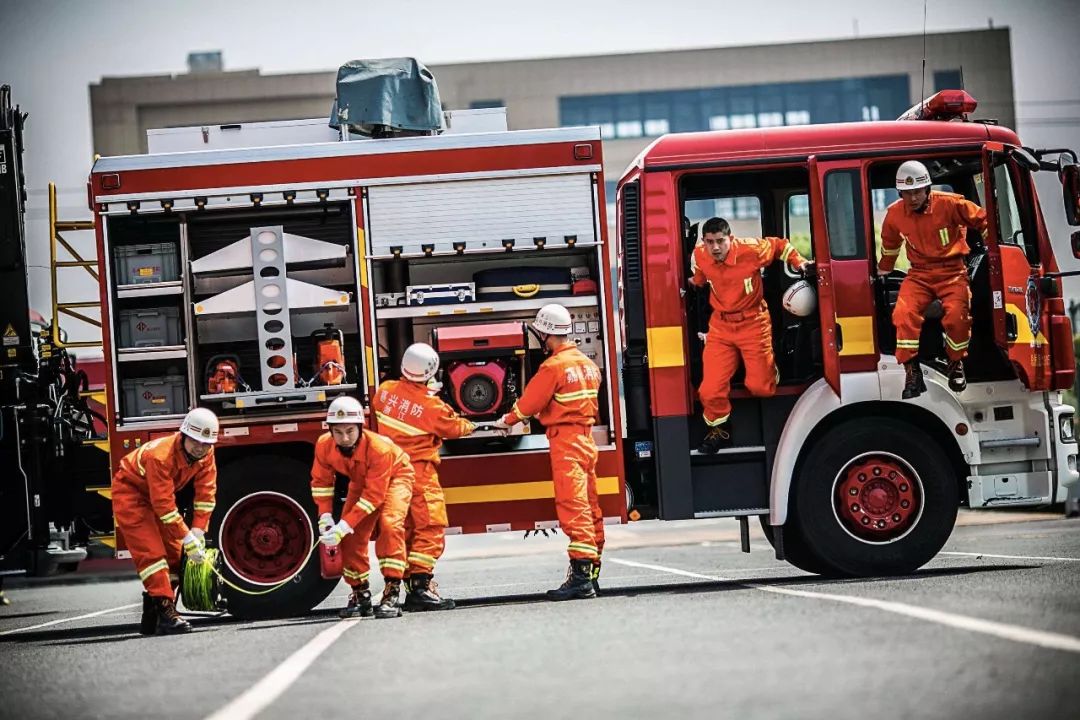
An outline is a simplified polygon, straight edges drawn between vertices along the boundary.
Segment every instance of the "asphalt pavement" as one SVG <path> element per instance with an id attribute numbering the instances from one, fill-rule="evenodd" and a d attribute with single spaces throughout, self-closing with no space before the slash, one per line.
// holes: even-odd
<path id="1" fill-rule="evenodd" d="M 736 523 L 732 520 L 645 523 L 611 529 L 598 600 L 548 603 L 542 593 L 563 579 L 565 536 L 522 538 L 521 533 L 449 538 L 448 553 L 437 570 L 442 592 L 459 600 L 458 610 L 408 615 L 400 619 L 339 621 L 335 613 L 348 594 L 344 584 L 309 617 L 248 623 L 225 618 L 195 617 L 196 633 L 178 637 L 144 638 L 137 634 L 140 588 L 135 578 L 104 574 L 104 582 L 21 582 L 9 590 L 13 605 L 0 609 L 0 718 L 196 718 L 391 717 L 500 718 L 624 717 L 853 718 L 1076 718 L 1080 704 L 1080 522 L 1041 515 L 966 513 L 942 554 L 913 576 L 836 581 L 808 575 L 774 559 L 770 547 L 755 530 L 750 555 L 740 553 Z"/>

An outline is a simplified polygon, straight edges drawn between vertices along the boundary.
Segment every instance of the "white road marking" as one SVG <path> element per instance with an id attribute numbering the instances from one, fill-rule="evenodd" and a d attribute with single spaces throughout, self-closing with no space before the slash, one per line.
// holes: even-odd
<path id="1" fill-rule="evenodd" d="M 96 617 L 108 614 L 141 606 L 141 602 L 116 607 L 108 609 L 71 617 L 58 619 L 35 625 L 2 631 L 0 631 L 0 636 L 39 629 L 69 622 Z"/>
<path id="2" fill-rule="evenodd" d="M 356 618 L 343 620 L 322 631 L 304 646 L 295 652 L 248 690 L 218 711 L 208 716 L 205 720 L 248 720 L 254 717 L 278 698 L 304 673 L 311 664 L 343 634 L 360 621 Z"/>
<path id="3" fill-rule="evenodd" d="M 762 591 L 782 595 L 832 601 L 876 609 L 961 629 L 1037 646 L 1076 653 L 1080 653 L 1080 638 L 1062 634 L 1038 630 L 895 602 L 853 596 L 768 586 L 717 576 L 706 575 L 668 567 L 618 559 L 605 556 L 603 561 L 699 579 L 727 582 Z"/>
<path id="4" fill-rule="evenodd" d="M 1061 562 L 1080 562 L 1080 558 L 1075 558 L 1048 556 L 1025 556 L 983 553 L 968 552 L 942 551 L 938 555 L 949 555 L 971 557 L 979 557 L 1005 559 L 1022 560 L 1052 561 Z"/>

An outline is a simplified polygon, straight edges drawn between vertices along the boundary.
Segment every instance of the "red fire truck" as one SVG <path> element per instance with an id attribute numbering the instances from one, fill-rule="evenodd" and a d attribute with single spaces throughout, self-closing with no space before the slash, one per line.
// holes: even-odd
<path id="1" fill-rule="evenodd" d="M 1070 409 L 1059 400 L 1073 373 L 1071 334 L 1054 274 L 1057 269 L 1029 174 L 1038 167 L 1060 166 L 1075 201 L 1076 171 L 1068 152 L 1053 161 L 1030 155 L 1011 131 L 985 124 L 935 121 L 883 122 L 665 136 L 647 149 L 619 182 L 617 237 L 609 238 L 598 128 L 506 131 L 500 111 L 448 112 L 443 132 L 340 139 L 321 121 L 175 129 L 151 134 L 149 155 L 97 159 L 89 183 L 100 263 L 111 463 L 153 437 L 174 431 L 183 413 L 196 404 L 213 408 L 222 419 L 218 498 L 210 532 L 232 581 L 257 591 L 301 571 L 285 588 L 260 598 L 229 591 L 229 609 L 240 615 L 304 612 L 333 588 L 307 556 L 316 530 L 307 478 L 327 403 L 344 392 L 368 402 L 383 377 L 396 376 L 401 352 L 413 341 L 431 342 L 443 357 L 442 393 L 464 414 L 482 424 L 506 410 L 543 357 L 522 326 L 547 302 L 562 302 L 574 316 L 573 338 L 605 373 L 597 425 L 599 498 L 607 520 L 733 516 L 759 516 L 779 556 L 818 573 L 901 573 L 927 562 L 947 540 L 958 505 L 1045 504 L 1077 478 Z M 793 279 L 776 267 L 764 272 L 774 318 L 782 389 L 774 399 L 737 398 L 738 436 L 732 450 L 705 458 L 693 452 L 702 431 L 694 389 L 700 376 L 699 311 L 682 292 L 693 238 L 683 228 L 691 209 L 735 198 L 758 200 L 763 234 L 786 235 L 796 230 L 792 207 L 808 208 L 810 253 L 817 262 L 820 318 L 785 316 L 778 299 Z M 994 227 L 984 253 L 971 258 L 976 326 L 965 394 L 949 393 L 928 347 L 925 369 L 929 393 L 902 403 L 889 314 L 898 281 L 871 282 L 875 243 L 872 195 L 890 184 L 897 164 L 914 156 L 930 164 L 936 182 L 986 205 Z M 546 439 L 535 422 L 509 439 L 483 429 L 474 438 L 446 443 L 441 473 L 453 534 L 557 527 Z M 863 510 L 852 510 L 847 493 L 862 499 Z"/>

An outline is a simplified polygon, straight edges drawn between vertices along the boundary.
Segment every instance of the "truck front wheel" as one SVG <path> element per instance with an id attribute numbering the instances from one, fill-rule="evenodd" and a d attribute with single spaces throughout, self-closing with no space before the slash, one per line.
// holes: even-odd
<path id="1" fill-rule="evenodd" d="M 926 431 L 897 420 L 879 417 L 845 421 L 817 440 L 799 466 L 792 488 L 787 529 L 810 556 L 821 561 L 824 574 L 860 576 L 907 574 L 922 566 L 937 554 L 950 536 L 957 514 L 957 484 L 948 458 Z"/>
<path id="2" fill-rule="evenodd" d="M 211 521 L 210 536 L 222 553 L 222 574 L 244 591 L 227 586 L 223 590 L 229 613 L 245 619 L 292 616 L 305 613 L 323 601 L 337 585 L 337 580 L 325 580 L 321 577 L 318 553 L 310 552 L 316 536 L 317 521 L 308 483 L 309 468 L 293 458 L 263 456 L 234 461 L 219 470 L 217 507 Z M 285 584 L 273 591 L 264 592 L 287 579 Z"/>

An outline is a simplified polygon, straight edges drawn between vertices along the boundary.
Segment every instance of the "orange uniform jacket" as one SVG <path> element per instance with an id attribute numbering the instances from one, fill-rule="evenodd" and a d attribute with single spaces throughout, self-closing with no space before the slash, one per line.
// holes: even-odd
<path id="1" fill-rule="evenodd" d="M 595 424 L 598 412 L 598 391 L 602 378 L 599 368 L 573 344 L 567 344 L 558 349 L 542 363 L 534 376 L 528 383 L 523 394 L 508 413 L 503 417 L 503 421 L 511 425 L 534 416 L 546 427 L 561 425 L 590 426 Z"/>
<path id="2" fill-rule="evenodd" d="M 952 259 L 961 259 L 970 252 L 966 239 L 966 228 L 973 228 L 985 238 L 987 230 L 987 218 L 985 210 L 957 194 L 931 190 L 927 206 L 923 212 L 914 212 L 902 198 L 890 205 L 881 229 L 882 253 L 878 266 L 880 272 L 888 272 L 893 269 L 902 244 L 906 242 L 909 262 L 915 270 L 926 265 Z"/>
<path id="3" fill-rule="evenodd" d="M 790 265 L 796 270 L 800 270 L 807 261 L 799 254 L 787 239 L 774 237 L 758 238 L 733 238 L 731 248 L 723 262 L 717 262 L 701 242 L 694 249 L 691 256 L 692 283 L 699 287 L 710 285 L 710 304 L 715 313 L 727 313 L 764 311 L 761 269 L 778 259 Z"/>
<path id="4" fill-rule="evenodd" d="M 114 480 L 114 498 L 125 489 L 130 489 L 149 499 L 150 504 L 173 540 L 182 540 L 189 530 L 179 512 L 176 503 L 176 493 L 190 482 L 194 482 L 195 492 L 193 526 L 205 530 L 215 506 L 217 474 L 213 448 L 201 460 L 191 461 L 182 449 L 183 436 L 179 432 L 147 442 L 122 458 Z"/>
<path id="5" fill-rule="evenodd" d="M 312 496 L 320 514 L 332 512 L 335 480 L 336 474 L 342 474 L 349 478 L 349 494 L 359 498 L 354 505 L 343 510 L 342 519 L 354 529 L 363 518 L 376 512 L 383 503 L 391 480 L 403 470 L 411 470 L 408 458 L 403 451 L 388 439 L 374 432 L 364 429 L 351 457 L 345 457 L 338 449 L 330 433 L 323 434 L 316 443 L 315 456 L 311 476 Z"/>
<path id="6" fill-rule="evenodd" d="M 448 404 L 432 394 L 426 385 L 406 380 L 388 380 L 380 385 L 372 401 L 372 406 L 379 424 L 379 430 L 407 453 L 413 463 L 424 461 L 439 464 L 439 449 L 443 439 L 456 439 L 470 434 L 476 429 L 473 423 L 460 417 Z"/>

